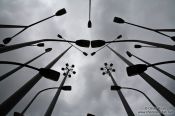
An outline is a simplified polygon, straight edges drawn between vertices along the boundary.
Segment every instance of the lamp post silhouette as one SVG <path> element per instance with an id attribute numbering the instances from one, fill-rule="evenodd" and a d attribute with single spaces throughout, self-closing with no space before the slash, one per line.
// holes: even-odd
<path id="1" fill-rule="evenodd" d="M 172 36 L 172 37 L 163 33 L 160 32 L 160 30 L 153 29 L 146 27 L 134 24 L 133 23 L 127 22 L 121 18 L 117 17 L 114 17 L 114 18 L 113 22 L 121 24 L 125 23 L 126 24 L 127 24 L 141 28 L 151 31 L 155 32 L 162 35 L 167 37 L 174 41 L 175 41 L 175 36 Z"/>
<path id="2" fill-rule="evenodd" d="M 0 24 L 0 28 L 26 28 L 28 26 L 20 25 L 10 25 Z"/>
<path id="3" fill-rule="evenodd" d="M 72 44 L 73 43 L 68 42 L 68 43 L 81 52 L 86 56 L 89 55 L 85 52 L 84 52 L 80 49 Z M 67 41 L 67 40 L 63 38 L 59 33 L 57 36 L 62 39 Z"/>
<path id="4" fill-rule="evenodd" d="M 45 77 L 46 78 L 56 81 L 58 81 L 60 74 L 60 73 L 54 70 L 49 69 L 45 68 L 37 68 L 29 65 L 16 62 L 6 61 L 0 61 L 0 64 L 5 64 L 20 65 L 21 66 L 30 68 L 35 70 L 39 72 L 39 74 Z"/>
<path id="5" fill-rule="evenodd" d="M 81 40 L 71 41 L 65 40 L 51 39 L 43 39 L 39 40 L 33 41 L 17 44 L 11 45 L 3 47 L 0 47 L 0 53 L 2 53 L 18 49 L 24 47 L 32 45 L 37 43 L 44 42 L 50 42 L 48 41 L 55 42 L 67 42 L 74 43 L 79 46 L 82 47 L 89 47 L 90 45 L 90 41 L 88 40 Z"/>
<path id="6" fill-rule="evenodd" d="M 144 72 L 148 69 L 147 68 L 158 65 L 167 64 L 171 63 L 175 63 L 175 60 L 171 61 L 168 61 L 160 62 L 152 64 L 147 64 L 149 65 L 144 64 L 140 64 L 132 65 L 126 68 L 128 76 L 132 76 L 143 73 Z"/>
<path id="7" fill-rule="evenodd" d="M 65 80 L 66 82 L 67 77 L 71 77 L 71 73 L 76 74 L 75 70 L 74 72 L 73 69 L 75 66 L 74 65 L 70 66 L 68 65 L 70 64 L 66 63 L 66 67 L 61 69 L 66 72 L 63 73 L 64 77 L 60 85 L 60 87 L 64 86 Z M 51 116 L 52 113 L 57 101 L 59 96 L 61 92 L 61 89 L 58 89 L 55 95 L 48 108 L 47 111 L 46 111 L 44 116 Z"/>
<path id="8" fill-rule="evenodd" d="M 155 80 L 150 76 L 147 74 L 143 72 L 144 73 L 138 74 L 152 87 L 164 98 L 172 105 L 175 106 L 175 98 L 174 100 L 175 96 L 174 93 L 173 93 L 170 91 L 165 87 Z M 135 65 L 134 64 L 125 58 L 114 50 L 108 46 L 107 47 L 115 54 L 123 61 L 129 66 Z"/>
<path id="9" fill-rule="evenodd" d="M 151 67 L 157 70 L 170 78 L 174 80 L 175 80 L 175 76 L 159 68 L 155 66 L 153 66 Z M 128 51 L 126 53 L 129 57 L 133 57 L 132 56 L 141 61 L 148 65 L 152 65 L 150 63 L 140 58 L 139 57 L 132 54 Z"/>
<path id="10" fill-rule="evenodd" d="M 4 44 L 8 44 L 12 39 L 27 29 L 37 24 L 47 20 L 53 17 L 57 16 L 61 16 L 65 14 L 66 14 L 66 9 L 64 8 L 59 10 L 55 13 L 55 14 L 51 16 L 39 21 L 34 23 L 27 26 L 17 26 L 19 27 L 23 27 L 23 29 L 11 37 L 5 38 L 3 41 Z"/>
<path id="11" fill-rule="evenodd" d="M 4 101 L 2 101 L 4 102 L 0 104 L 0 114 L 3 115 L 7 115 L 9 111 L 10 112 L 18 102 L 20 102 L 21 99 L 29 92 L 42 77 L 42 75 L 38 73 L 39 74 L 37 74 L 31 79 L 20 88 L 14 93 Z M 46 69 L 50 69 L 60 58 L 63 58 L 61 57 L 65 55 L 64 54 L 73 46 L 71 46 L 68 48 L 62 53 L 58 56 L 45 67 Z"/>
<path id="12" fill-rule="evenodd" d="M 0 81 L 4 80 L 5 79 L 19 70 L 25 66 L 21 66 L 21 65 L 18 67 L 13 69 L 6 73 L 1 76 L 0 77 Z M 40 57 L 45 54 L 51 51 L 52 49 L 53 48 L 48 48 L 44 50 L 46 51 L 33 58 L 25 63 L 23 64 L 26 65 L 32 62 Z"/>
<path id="13" fill-rule="evenodd" d="M 101 48 L 97 50 L 96 51 L 91 53 L 91 56 L 95 55 L 96 53 L 104 48 L 111 43 L 108 43 L 103 46 L 102 43 L 100 46 Z M 117 41 L 115 40 L 122 38 L 122 35 L 120 35 L 116 37 L 113 41 Z M 94 44 L 95 44 L 97 43 L 91 42 Z M 102 44 L 103 47 L 101 47 Z M 94 46 L 96 45 L 92 45 Z"/>
<path id="14" fill-rule="evenodd" d="M 127 89 L 136 91 L 144 95 L 145 97 L 152 105 L 159 113 L 161 116 L 165 116 L 164 115 L 160 110 L 152 101 L 145 93 L 137 89 L 133 88 L 126 87 L 116 86 L 111 86 L 111 90 L 117 90 L 118 91 L 122 89 Z"/>
<path id="15" fill-rule="evenodd" d="M 88 24 L 88 28 L 91 28 L 92 27 L 91 16 L 91 0 L 89 0 L 89 17 Z"/>
<path id="16" fill-rule="evenodd" d="M 23 110 L 21 113 L 17 112 L 14 112 L 14 116 L 24 116 L 24 114 L 30 106 L 38 96 L 39 95 L 44 92 L 50 90 L 56 89 L 60 89 L 66 91 L 70 91 L 71 90 L 71 86 L 63 86 L 61 87 L 53 87 L 44 89 L 38 92 L 27 105 Z"/>
<path id="17" fill-rule="evenodd" d="M 112 72 L 110 71 L 115 72 L 115 69 L 113 69 L 113 65 L 112 62 L 109 66 L 107 63 L 104 63 L 105 67 L 102 67 L 101 70 L 105 72 L 102 73 L 103 75 L 108 74 L 110 76 L 112 81 L 115 86 L 119 86 L 118 85 L 113 77 L 111 73 Z M 118 91 L 117 92 L 119 96 L 126 111 L 128 115 L 129 116 L 135 116 L 132 110 L 126 100 L 122 92 L 120 90 Z"/>

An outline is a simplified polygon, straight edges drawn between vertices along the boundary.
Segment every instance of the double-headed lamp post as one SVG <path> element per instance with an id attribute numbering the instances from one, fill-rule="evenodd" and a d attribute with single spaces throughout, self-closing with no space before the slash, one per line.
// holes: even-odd
<path id="1" fill-rule="evenodd" d="M 165 116 L 164 115 L 159 109 L 152 101 L 145 93 L 137 89 L 133 88 L 126 87 L 116 86 L 111 86 L 111 90 L 117 90 L 118 91 L 122 89 L 126 89 L 133 90 L 139 92 L 145 96 L 146 98 L 154 107 L 159 113 L 161 116 Z"/>
<path id="2" fill-rule="evenodd" d="M 113 69 L 113 65 L 112 62 L 109 66 L 107 63 L 104 63 L 104 67 L 103 67 L 100 69 L 104 72 L 102 73 L 103 75 L 107 74 L 111 77 L 112 81 L 115 86 L 119 86 L 118 85 L 113 77 L 111 73 L 112 72 L 110 71 L 115 72 L 115 69 Z M 120 90 L 118 91 L 117 92 L 121 100 L 126 111 L 128 115 L 129 116 L 135 116 L 133 112 L 125 98 L 122 92 Z"/>
<path id="3" fill-rule="evenodd" d="M 17 112 L 14 112 L 14 116 L 24 116 L 24 114 L 27 110 L 37 97 L 38 95 L 46 91 L 56 89 L 60 89 L 66 91 L 70 91 L 72 89 L 71 86 L 63 86 L 61 87 L 53 87 L 44 89 L 38 92 L 27 105 L 21 113 Z"/>
<path id="4" fill-rule="evenodd" d="M 71 77 L 71 73 L 76 74 L 76 72 L 72 69 L 76 66 L 74 65 L 69 66 L 68 62 L 67 64 L 66 62 L 66 67 L 61 69 L 66 72 L 63 73 L 64 77 L 64 78 L 61 83 L 59 87 L 60 87 L 60 88 L 64 86 L 65 80 L 66 82 L 67 77 Z M 48 111 L 46 111 L 44 116 L 51 116 L 54 108 L 58 99 L 59 96 L 61 92 L 61 89 L 58 89 L 56 93 L 49 106 L 47 110 Z"/>

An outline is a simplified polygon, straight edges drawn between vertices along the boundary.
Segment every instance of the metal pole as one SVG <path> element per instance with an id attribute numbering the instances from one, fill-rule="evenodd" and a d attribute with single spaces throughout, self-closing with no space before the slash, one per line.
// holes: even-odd
<path id="1" fill-rule="evenodd" d="M 153 66 L 151 67 L 157 70 L 170 78 L 174 80 L 175 80 L 175 76 L 159 68 L 155 66 Z M 152 65 L 150 63 L 132 54 L 132 56 L 133 56 L 143 62 L 148 65 Z"/>
<path id="2" fill-rule="evenodd" d="M 141 73 L 143 74 L 138 74 L 151 86 L 161 95 L 163 96 L 161 97 L 164 97 L 171 105 L 175 106 L 175 101 L 174 97 L 175 99 L 175 94 L 170 91 L 165 87 L 163 86 L 147 74 L 145 73 Z M 135 64 L 132 63 L 121 55 L 114 50 L 108 46 L 107 47 L 113 52 L 122 60 L 128 65 L 130 66 Z"/>
<path id="3" fill-rule="evenodd" d="M 136 42 L 145 44 L 154 46 L 166 49 L 170 50 L 175 51 L 175 47 L 173 45 L 169 45 L 158 43 L 146 41 L 140 40 L 120 40 L 116 41 L 109 41 L 105 43 L 113 43 L 117 42 L 115 43 L 124 42 Z"/>
<path id="4" fill-rule="evenodd" d="M 0 53 L 2 53 L 10 51 L 24 47 L 34 44 L 47 41 L 63 42 L 65 42 L 76 43 L 73 41 L 62 40 L 54 39 L 41 39 L 43 40 L 39 40 L 27 42 L 18 44 L 11 45 L 3 47 L 0 47 Z"/>
<path id="5" fill-rule="evenodd" d="M 43 77 L 39 74 L 36 75 L 24 85 L 19 89 L 12 95 L 4 101 L 4 102 L 0 104 L 0 115 L 2 115 L 3 116 L 8 114 L 8 112 L 10 112 L 19 101 L 34 87 L 34 85 Z M 49 69 L 68 51 L 72 46 L 70 46 L 69 48 L 62 53 L 51 62 L 44 68 L 47 68 Z"/>
<path id="6" fill-rule="evenodd" d="M 9 76 L 18 71 L 19 70 L 25 66 L 20 66 L 16 68 L 11 70 L 11 71 L 8 72 L 1 76 L 0 77 L 0 81 L 4 80 L 5 79 Z M 46 53 L 48 52 L 45 52 L 41 54 L 32 59 L 25 63 L 23 64 L 26 65 L 30 63 L 40 57 Z"/>
<path id="7" fill-rule="evenodd" d="M 117 91 L 120 98 L 126 111 L 128 115 L 129 116 L 135 116 L 133 112 L 125 98 L 122 92 L 120 91 L 122 90 L 119 90 Z M 108 73 L 112 80 L 114 85 L 117 86 L 118 86 L 118 85 L 112 75 L 110 71 L 108 69 Z"/>

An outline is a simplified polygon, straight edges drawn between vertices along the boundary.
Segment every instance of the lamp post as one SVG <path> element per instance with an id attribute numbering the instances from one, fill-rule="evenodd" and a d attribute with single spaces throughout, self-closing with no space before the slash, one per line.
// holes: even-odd
<path id="1" fill-rule="evenodd" d="M 158 65 L 167 64 L 171 63 L 175 63 L 175 60 L 171 60 L 173 61 L 168 61 L 160 62 L 152 64 L 147 64 L 149 65 L 144 64 L 140 64 L 132 65 L 126 68 L 128 76 L 132 76 L 143 73 L 143 72 L 147 70 L 147 68 Z"/>
<path id="2" fill-rule="evenodd" d="M 59 10 L 58 10 L 55 14 L 51 16 L 39 21 L 34 23 L 27 26 L 19 26 L 24 28 L 23 29 L 11 37 L 5 38 L 3 41 L 4 44 L 8 44 L 12 39 L 27 29 L 37 24 L 47 20 L 53 17 L 57 16 L 61 16 L 65 14 L 66 14 L 66 9 L 64 8 Z"/>
<path id="3" fill-rule="evenodd" d="M 133 88 L 126 87 L 116 86 L 111 86 L 111 90 L 117 90 L 118 91 L 122 89 L 127 89 L 136 91 L 144 95 L 145 97 L 152 105 L 159 113 L 161 116 L 165 116 L 164 115 L 159 109 L 152 101 L 145 93 L 137 89 Z"/>
<path id="4" fill-rule="evenodd" d="M 174 80 L 175 80 L 175 76 L 159 68 L 155 66 L 153 66 L 151 67 L 157 70 L 163 74 Z M 152 65 L 150 63 L 142 59 L 137 56 L 132 54 L 128 51 L 126 53 L 129 57 L 133 57 L 132 56 L 143 62 L 148 65 Z"/>
<path id="5" fill-rule="evenodd" d="M 113 22 L 121 24 L 125 23 L 126 24 L 127 24 L 141 28 L 151 31 L 155 32 L 162 35 L 167 37 L 174 41 L 175 41 L 175 36 L 172 37 L 163 33 L 160 32 L 160 30 L 153 29 L 146 27 L 138 25 L 128 22 L 127 22 L 121 18 L 117 17 L 114 17 L 114 18 Z"/>
<path id="6" fill-rule="evenodd" d="M 64 79 L 62 81 L 60 85 L 60 87 L 64 86 L 65 80 L 66 82 L 67 77 L 71 77 L 71 73 L 76 74 L 75 70 L 74 72 L 73 69 L 75 66 L 74 65 L 70 66 L 69 65 L 68 63 L 67 63 L 65 68 L 62 68 L 63 71 L 66 71 L 62 74 L 64 75 Z M 46 111 L 44 116 L 51 116 L 52 113 L 57 101 L 59 96 L 61 92 L 61 89 L 58 89 L 55 95 L 48 108 L 47 111 Z"/>
<path id="7" fill-rule="evenodd" d="M 111 77 L 112 81 L 115 86 L 119 86 L 118 85 L 113 77 L 111 73 L 112 72 L 110 71 L 115 72 L 115 69 L 113 69 L 113 65 L 112 62 L 109 66 L 107 63 L 104 63 L 105 67 L 102 67 L 101 70 L 105 72 L 101 73 L 104 75 L 107 74 Z M 118 91 L 117 92 L 119 96 L 126 111 L 128 115 L 129 116 L 135 116 L 132 110 L 126 100 L 122 92 L 120 90 Z"/>
<path id="8" fill-rule="evenodd" d="M 68 42 L 68 43 L 81 52 L 86 56 L 89 55 L 85 52 L 84 52 L 80 49 L 72 44 L 73 43 Z M 63 38 L 59 33 L 57 36 L 62 39 L 67 41 L 67 40 Z"/>
<path id="9" fill-rule="evenodd" d="M 56 90 L 60 89 L 66 91 L 70 91 L 71 90 L 71 86 L 64 86 L 60 87 L 53 87 L 44 89 L 38 92 L 27 105 L 23 110 L 21 113 L 17 112 L 14 112 L 14 116 L 24 116 L 24 114 L 30 106 L 38 96 L 39 95 L 44 92 L 49 90 L 58 89 Z"/>
<path id="10" fill-rule="evenodd" d="M 147 74 L 146 73 L 143 73 L 139 74 L 151 87 L 152 87 L 164 98 L 172 105 L 175 106 L 175 98 L 174 100 L 175 96 L 174 93 L 173 93 L 170 91 L 165 87 L 151 77 Z M 115 54 L 123 61 L 129 66 L 135 65 L 132 63 L 121 55 L 114 50 L 108 46 L 107 47 Z"/>
<path id="11" fill-rule="evenodd" d="M 18 67 L 13 69 L 6 73 L 1 76 L 0 77 L 0 81 L 4 80 L 5 79 L 19 70 L 25 66 L 21 66 L 21 65 Z M 48 48 L 44 50 L 46 51 L 33 58 L 25 63 L 23 64 L 26 65 L 32 62 L 40 57 L 45 54 L 51 51 L 52 49 L 53 48 Z"/>
<path id="12" fill-rule="evenodd" d="M 32 45 L 37 43 L 44 42 L 50 42 L 48 41 L 57 42 L 67 42 L 74 43 L 79 46 L 82 47 L 89 47 L 90 45 L 90 41 L 88 40 L 83 40 L 69 41 L 64 40 L 52 39 L 43 39 L 39 40 L 33 41 L 17 44 L 11 45 L 3 47 L 0 47 L 0 53 L 2 53 L 10 51 L 24 47 Z"/>
<path id="13" fill-rule="evenodd" d="M 91 28 L 92 27 L 91 16 L 91 0 L 89 0 L 89 17 L 88 24 L 88 28 Z"/>
<path id="14" fill-rule="evenodd" d="M 18 102 L 20 102 L 21 99 L 29 92 L 42 77 L 42 75 L 40 74 L 36 74 L 35 76 L 26 83 L 14 93 L 4 101 L 4 102 L 0 104 L 0 109 L 1 113 L 0 114 L 3 115 L 7 115 L 9 111 L 10 112 Z M 73 46 L 71 46 L 62 53 L 58 56 L 45 67 L 46 69 L 50 69 L 60 58 L 63 58 L 61 57 L 65 55 L 64 54 Z"/>
<path id="15" fill-rule="evenodd" d="M 58 81 L 60 74 L 59 72 L 49 69 L 45 68 L 37 68 L 29 65 L 16 62 L 6 61 L 0 61 L 0 64 L 5 64 L 20 65 L 21 66 L 30 68 L 35 70 L 39 72 L 39 74 L 45 77 L 46 78 L 56 81 Z"/>

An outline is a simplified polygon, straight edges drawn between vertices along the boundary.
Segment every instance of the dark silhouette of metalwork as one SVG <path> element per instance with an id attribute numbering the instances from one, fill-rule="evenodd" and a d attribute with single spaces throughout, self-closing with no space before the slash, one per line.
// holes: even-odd
<path id="1" fill-rule="evenodd" d="M 2 53 L 18 49 L 24 47 L 32 45 L 37 43 L 44 42 L 50 42 L 48 41 L 53 42 L 67 42 L 74 43 L 79 46 L 82 47 L 89 47 L 90 45 L 90 41 L 88 40 L 81 40 L 71 41 L 65 40 L 51 39 L 43 39 L 39 40 L 33 41 L 17 44 L 11 45 L 3 47 L 0 47 L 0 53 Z"/>
<path id="2" fill-rule="evenodd" d="M 87 116 L 95 116 L 95 115 L 88 113 Z"/>
<path id="3" fill-rule="evenodd" d="M 91 16 L 91 0 L 89 0 L 89 17 L 88 24 L 88 28 L 91 28 L 92 27 Z"/>
<path id="4" fill-rule="evenodd" d="M 175 106 L 175 101 L 174 97 L 175 99 L 175 94 L 170 91 L 165 87 L 163 86 L 158 82 L 151 77 L 147 74 L 146 73 L 143 73 L 139 74 L 151 87 L 152 87 L 164 98 L 172 105 Z M 135 65 L 132 63 L 121 55 L 114 50 L 108 46 L 107 47 L 115 54 L 123 61 L 129 66 Z"/>
<path id="5" fill-rule="evenodd" d="M 158 112 L 161 116 L 165 116 L 164 115 L 160 110 L 152 101 L 145 93 L 137 89 L 128 87 L 115 86 L 111 86 L 111 90 L 117 90 L 118 91 L 122 89 L 127 89 L 136 91 L 144 95 L 145 97 L 152 105 Z"/>
<path id="6" fill-rule="evenodd" d="M 165 75 L 174 80 L 175 80 L 175 76 L 159 68 L 155 66 L 150 66 L 153 68 Z M 128 51 L 126 53 L 129 57 L 133 57 L 132 56 L 143 62 L 148 65 L 152 65 L 150 63 L 140 58 L 139 57 L 132 54 Z"/>
<path id="7" fill-rule="evenodd" d="M 64 77 L 64 78 L 61 83 L 59 87 L 62 88 L 60 87 L 64 86 L 65 80 L 66 82 L 67 77 L 71 77 L 71 73 L 76 74 L 75 70 L 74 72 L 73 69 L 75 66 L 74 65 L 70 66 L 69 65 L 68 63 L 67 63 L 65 68 L 62 68 L 62 70 L 66 72 L 63 73 Z M 59 96 L 61 92 L 61 89 L 58 89 L 55 95 L 48 108 L 44 116 L 51 116 L 52 113 L 57 101 Z"/>
<path id="8" fill-rule="evenodd" d="M 136 48 L 140 48 L 144 47 L 149 48 L 159 48 L 161 47 L 149 46 L 142 46 L 144 45 L 135 44 L 134 47 Z"/>
<path id="9" fill-rule="evenodd" d="M 162 30 L 153 29 L 146 27 L 138 25 L 128 22 L 127 22 L 121 18 L 117 17 L 114 17 L 114 18 L 113 22 L 121 24 L 125 23 L 126 24 L 127 24 L 141 28 L 151 31 L 155 32 L 162 35 L 167 37 L 174 41 L 175 41 L 175 36 L 170 36 L 165 34 L 161 32 L 160 31 Z"/>
<path id="10" fill-rule="evenodd" d="M 3 116 L 8 114 L 8 112 L 10 112 L 19 101 L 29 92 L 42 77 L 42 75 L 38 74 L 36 74 L 33 78 L 26 83 L 19 89 L 13 94 L 9 97 L 2 103 L 0 105 L 0 115 L 4 115 Z M 62 57 L 62 56 L 73 46 L 71 46 L 67 49 L 57 57 L 44 68 L 49 69 Z"/>
<path id="11" fill-rule="evenodd" d="M 34 23 L 27 26 L 23 26 L 23 27 L 23 29 L 11 37 L 5 38 L 3 41 L 4 44 L 8 44 L 12 39 L 27 29 L 37 24 L 47 20 L 56 16 L 60 16 L 66 14 L 66 9 L 64 8 L 59 10 L 55 13 L 55 14 L 51 16 L 39 21 Z M 22 27 L 22 26 L 18 26 L 18 27 Z M 10 26 L 9 25 L 9 27 L 10 27 Z M 11 27 L 12 27 L 12 26 L 11 25 Z"/>
<path id="12" fill-rule="evenodd" d="M 70 91 L 72 89 L 71 86 L 64 86 L 60 87 L 53 87 L 44 89 L 38 92 L 27 105 L 21 113 L 17 112 L 14 112 L 14 116 L 24 116 L 24 114 L 30 106 L 38 96 L 39 95 L 44 92 L 50 90 L 56 89 L 60 89 L 66 91 Z"/>
<path id="13" fill-rule="evenodd" d="M 132 65 L 126 68 L 128 76 L 132 76 L 143 73 L 144 72 L 148 69 L 147 68 L 158 65 L 167 64 L 171 63 L 175 63 L 175 60 L 171 61 L 168 61 L 160 62 L 152 64 L 140 64 Z"/>
<path id="14" fill-rule="evenodd" d="M 27 28 L 27 26 L 21 25 L 10 25 L 0 24 L 0 28 Z"/>
<path id="15" fill-rule="evenodd" d="M 0 77 L 0 81 L 4 80 L 5 79 L 19 70 L 25 66 L 20 66 L 18 67 L 13 69 L 6 73 L 1 76 Z M 42 53 L 30 60 L 23 64 L 26 65 L 32 62 L 40 57 L 45 54 L 51 51 L 52 49 L 53 48 L 48 48 L 44 50 L 46 51 Z"/>
<path id="16" fill-rule="evenodd" d="M 109 65 L 106 63 L 103 64 L 106 66 L 100 69 L 105 72 L 102 73 L 103 75 L 107 74 L 111 77 L 112 81 L 115 86 L 119 86 L 118 85 L 115 80 L 111 73 L 112 72 L 110 71 L 115 72 L 115 69 L 113 69 L 113 64 L 112 63 Z M 119 96 L 126 111 L 128 115 L 129 116 L 135 116 L 133 112 L 125 98 L 123 94 L 119 89 L 117 92 Z"/>
<path id="17" fill-rule="evenodd" d="M 68 43 L 81 52 L 86 56 L 88 55 L 88 54 L 77 47 L 72 44 L 73 43 L 68 42 Z M 67 40 L 63 38 L 59 33 L 57 36 L 62 39 L 66 41 L 67 41 Z"/>

